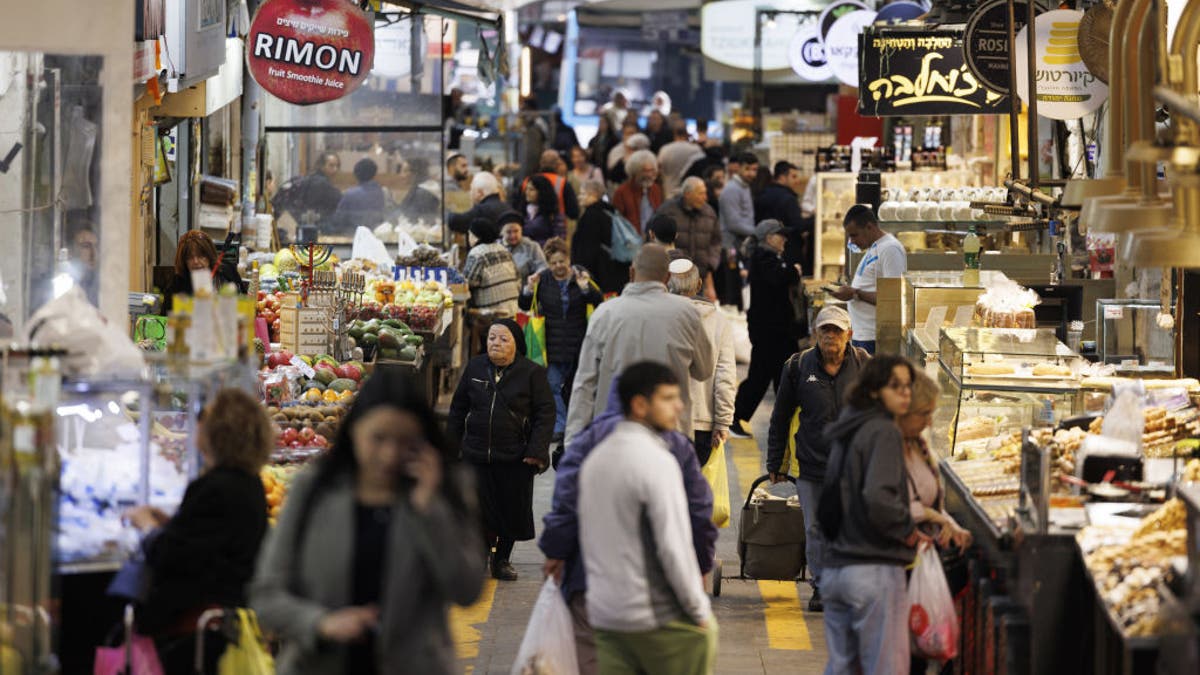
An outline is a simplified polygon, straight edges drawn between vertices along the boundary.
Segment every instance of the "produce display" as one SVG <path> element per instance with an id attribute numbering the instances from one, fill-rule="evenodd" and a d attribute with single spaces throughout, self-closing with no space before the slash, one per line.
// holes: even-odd
<path id="1" fill-rule="evenodd" d="M 424 341 L 423 337 L 414 333 L 412 328 L 396 317 L 383 319 L 373 318 L 365 321 L 358 319 L 350 324 L 348 333 L 355 345 L 363 347 L 365 354 L 369 351 L 375 354 L 377 359 L 413 362 L 417 360 Z M 389 308 L 401 309 L 392 304 Z M 397 310 L 397 315 L 403 314 Z"/>
<path id="2" fill-rule="evenodd" d="M 260 474 L 268 506 L 268 523 L 274 527 L 287 495 L 292 480 L 295 474 L 299 469 L 299 465 L 271 465 L 263 468 Z"/>
<path id="3" fill-rule="evenodd" d="M 428 245 L 423 244 L 417 246 L 409 255 L 397 257 L 396 264 L 401 266 L 418 267 L 438 267 L 445 266 L 445 262 L 440 251 Z"/>
<path id="4" fill-rule="evenodd" d="M 271 342 L 278 342 L 280 337 L 280 313 L 285 293 L 281 291 L 270 293 L 260 289 L 257 294 L 256 309 L 256 316 L 264 319 L 267 324 Z"/>

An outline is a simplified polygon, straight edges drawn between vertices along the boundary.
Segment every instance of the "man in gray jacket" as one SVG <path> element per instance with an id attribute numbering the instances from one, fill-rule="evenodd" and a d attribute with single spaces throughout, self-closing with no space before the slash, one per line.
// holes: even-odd
<path id="1" fill-rule="evenodd" d="M 699 380 L 712 379 L 715 369 L 715 351 L 706 333 L 699 313 L 687 299 L 669 294 L 666 285 L 669 275 L 667 250 L 657 244 L 645 244 L 639 252 L 632 267 L 632 282 L 626 286 L 621 296 L 601 304 L 592 315 L 582 347 L 569 405 L 564 442 L 569 447 L 573 438 L 594 418 L 605 411 L 613 377 L 636 361 L 653 360 L 668 365 L 682 383 L 690 377 Z M 679 430 L 689 437 L 693 436 L 692 412 L 689 392 L 685 387 L 683 394 L 685 409 L 679 420 Z"/>
<path id="2" fill-rule="evenodd" d="M 744 153 L 736 158 L 738 170 L 731 175 L 719 197 L 720 215 L 724 248 L 738 249 L 746 238 L 755 234 L 754 204 L 750 186 L 758 171 L 758 159 L 753 153 Z M 732 159 L 729 166 L 735 166 Z"/>

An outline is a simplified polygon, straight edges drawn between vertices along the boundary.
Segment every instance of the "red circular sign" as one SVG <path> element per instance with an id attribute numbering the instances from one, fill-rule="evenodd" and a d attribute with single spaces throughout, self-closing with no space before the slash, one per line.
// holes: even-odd
<path id="1" fill-rule="evenodd" d="M 367 15 L 350 0 L 267 0 L 257 9 L 247 39 L 247 62 L 251 75 L 266 91 L 287 102 L 304 105 L 326 102 L 348 95 L 363 84 L 373 65 L 374 47 L 373 27 Z"/>

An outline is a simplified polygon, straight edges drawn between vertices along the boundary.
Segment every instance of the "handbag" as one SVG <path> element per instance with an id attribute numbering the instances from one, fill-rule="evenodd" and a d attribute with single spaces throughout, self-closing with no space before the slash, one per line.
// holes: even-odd
<path id="1" fill-rule="evenodd" d="M 538 296 L 539 284 L 535 284 L 533 290 L 533 299 L 528 322 L 524 328 L 526 347 L 526 358 L 544 367 L 546 366 L 546 340 L 545 317 L 538 312 Z"/>
<path id="2" fill-rule="evenodd" d="M 124 638 L 121 644 L 115 647 L 104 646 L 96 648 L 93 666 L 93 675 L 164 675 L 164 670 L 154 643 L 150 638 L 136 633 L 134 629 L 134 611 L 132 605 L 126 605 L 123 624 L 113 631 L 105 642 L 112 645 L 114 633 L 123 628 Z"/>
<path id="3" fill-rule="evenodd" d="M 148 534 L 116 573 L 106 590 L 106 595 L 113 597 L 122 598 L 140 605 L 145 603 L 152 587 L 152 569 L 147 565 L 145 549 L 159 534 L 162 530 L 156 529 Z"/>
<path id="4" fill-rule="evenodd" d="M 707 462 L 702 469 L 702 473 L 712 489 L 713 499 L 712 521 L 719 528 L 726 528 L 730 521 L 730 504 L 728 476 L 725 455 L 725 443 L 721 442 L 712 452 Z"/>
<path id="5" fill-rule="evenodd" d="M 237 608 L 236 613 L 238 627 L 236 642 L 230 641 L 218 663 L 218 675 L 275 675 L 275 661 L 266 647 L 266 642 L 258 625 L 256 615 L 251 609 Z"/>

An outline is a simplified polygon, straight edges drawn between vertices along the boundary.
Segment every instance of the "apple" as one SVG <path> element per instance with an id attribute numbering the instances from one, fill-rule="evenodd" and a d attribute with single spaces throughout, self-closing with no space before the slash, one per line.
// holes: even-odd
<path id="1" fill-rule="evenodd" d="M 307 445 L 311 445 L 316 437 L 315 431 L 310 427 L 306 427 L 298 432 L 298 439 L 303 443 Z"/>
<path id="2" fill-rule="evenodd" d="M 261 289 L 257 291 L 256 300 L 260 303 L 264 301 L 268 294 L 263 290 Z"/>

